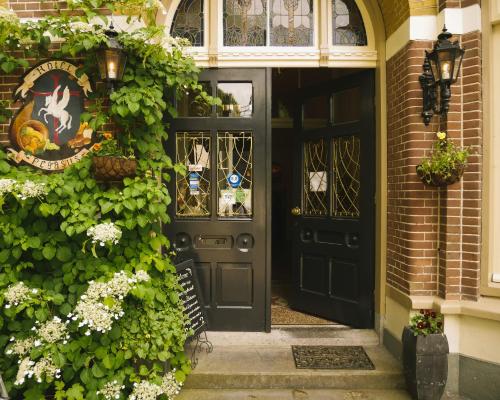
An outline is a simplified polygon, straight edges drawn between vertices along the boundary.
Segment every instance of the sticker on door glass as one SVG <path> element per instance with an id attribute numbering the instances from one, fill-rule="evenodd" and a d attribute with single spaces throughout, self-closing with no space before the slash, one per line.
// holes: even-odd
<path id="1" fill-rule="evenodd" d="M 314 172 L 309 172 L 309 188 L 310 192 L 326 192 L 327 190 L 327 172 L 325 171 L 318 171 Z"/>
<path id="2" fill-rule="evenodd" d="M 196 172 L 191 172 L 189 175 L 189 191 L 191 195 L 194 195 L 199 194 L 200 183 L 199 174 Z"/>
<path id="3" fill-rule="evenodd" d="M 242 178 L 240 174 L 236 172 L 229 175 L 228 174 L 227 180 L 229 184 L 230 184 L 232 188 L 238 188 L 241 184 Z"/>

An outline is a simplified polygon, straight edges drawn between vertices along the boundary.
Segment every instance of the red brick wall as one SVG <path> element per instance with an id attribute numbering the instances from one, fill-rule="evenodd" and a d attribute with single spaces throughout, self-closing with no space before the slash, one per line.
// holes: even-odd
<path id="1" fill-rule="evenodd" d="M 481 157 L 481 124 L 480 33 L 472 32 L 460 38 L 466 50 L 461 78 L 452 87 L 452 97 L 447 120 L 435 116 L 430 126 L 426 128 L 421 117 L 422 95 L 418 79 L 421 72 L 425 49 L 432 48 L 432 43 L 425 41 L 411 41 L 387 62 L 388 118 L 388 214 L 387 283 L 411 295 L 438 295 L 447 299 L 474 299 L 478 296 L 480 259 Z M 461 182 L 442 189 L 430 188 L 421 183 L 415 173 L 415 167 L 429 151 L 438 129 L 446 130 L 452 139 L 463 145 L 471 147 L 470 163 Z"/>

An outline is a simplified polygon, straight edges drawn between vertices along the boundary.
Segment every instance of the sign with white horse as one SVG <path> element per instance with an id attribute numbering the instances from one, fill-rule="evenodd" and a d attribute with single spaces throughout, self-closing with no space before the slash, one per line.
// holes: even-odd
<path id="1" fill-rule="evenodd" d="M 23 105 L 13 118 L 10 127 L 10 138 L 13 148 L 9 148 L 12 157 L 17 163 L 26 162 L 38 168 L 51 171 L 61 170 L 78 161 L 87 153 L 94 142 L 94 134 L 87 124 L 80 122 L 80 116 L 84 110 L 84 99 L 93 90 L 86 74 L 77 74 L 77 67 L 71 63 L 63 60 L 49 60 L 35 66 L 24 75 L 21 83 L 14 93 L 15 98 L 23 101 Z"/>

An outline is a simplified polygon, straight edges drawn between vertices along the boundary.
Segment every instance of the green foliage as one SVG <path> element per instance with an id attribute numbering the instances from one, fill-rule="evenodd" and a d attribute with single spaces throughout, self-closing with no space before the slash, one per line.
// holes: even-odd
<path id="1" fill-rule="evenodd" d="M 427 310 L 422 309 L 419 313 L 413 316 L 410 322 L 410 327 L 413 332 L 415 336 L 420 335 L 426 336 L 430 334 L 439 334 L 443 333 L 443 315 L 432 310 L 425 309 Z"/>
<path id="2" fill-rule="evenodd" d="M 148 381 L 159 384 L 165 367 L 176 368 L 175 377 L 182 382 L 190 371 L 189 361 L 184 354 L 184 344 L 189 332 L 185 326 L 186 319 L 179 298 L 180 288 L 171 261 L 165 254 L 170 244 L 161 227 L 170 222 L 167 210 L 171 198 L 162 180 L 169 180 L 169 170 L 181 171 L 183 166 L 175 166 L 160 144 L 167 138 L 165 117 L 176 115 L 172 100 L 186 91 L 200 92 L 199 101 L 219 103 L 204 92 L 198 82 L 199 71 L 192 59 L 183 54 L 182 43 L 165 36 L 164 29 L 151 25 L 133 32 L 120 33 L 118 38 L 128 56 L 124 80 L 108 98 L 105 85 L 97 85 L 93 94 L 94 105 L 81 118 L 96 131 L 111 122 L 116 127 L 115 144 L 137 158 L 138 177 L 125 179 L 121 187 L 110 187 L 97 183 L 92 176 L 90 155 L 61 173 L 45 175 L 28 167 L 13 167 L 0 149 L 0 179 L 13 179 L 17 187 L 0 194 L 0 356 L 0 370 L 13 398 L 39 399 L 48 398 L 75 400 L 104 398 L 99 392 L 111 381 L 124 386 L 120 399 L 132 391 L 134 382 Z M 142 0 L 113 1 L 84 0 L 70 2 L 70 7 L 83 9 L 84 17 L 60 15 L 22 24 L 9 12 L 0 11 L 0 68 L 7 74 L 28 64 L 11 53 L 21 47 L 38 58 L 46 55 L 52 39 L 65 38 L 54 57 L 72 58 L 84 54 L 78 73 L 86 73 L 97 82 L 96 50 L 107 42 L 103 26 L 88 25 L 89 18 L 96 15 L 96 8 L 106 8 L 116 11 L 124 7 L 134 10 L 149 22 L 159 3 Z M 40 383 L 27 377 L 22 385 L 13 385 L 20 367 L 17 356 L 4 354 L 14 343 L 30 337 L 32 331 L 56 317 L 67 320 L 91 281 L 108 282 L 119 270 L 131 274 L 146 270 L 151 279 L 136 285 L 123 299 L 123 317 L 114 322 L 112 330 L 105 332 L 88 332 L 71 319 L 68 324 L 69 339 L 32 347 L 27 356 L 35 362 L 48 358 L 60 371 L 60 376 L 46 373 Z M 85 249 L 87 230 L 97 224 L 112 222 L 123 231 L 119 243 L 104 247 L 96 246 L 95 255 Z M 9 304 L 5 298 L 6 291 L 20 282 L 33 292 L 18 304 Z M 20 188 L 27 180 L 44 189 L 44 194 L 24 196 Z M 115 307 L 117 302 L 112 297 L 104 299 L 105 306 Z"/>
<path id="3" fill-rule="evenodd" d="M 467 162 L 470 152 L 468 148 L 460 148 L 451 140 L 447 139 L 445 132 L 438 132 L 438 139 L 434 142 L 432 151 L 429 157 L 422 160 L 422 161 L 417 167 L 417 171 L 427 183 L 431 183 L 434 176 L 437 176 L 444 180 L 449 179 L 458 169 L 462 169 L 467 166 Z"/>

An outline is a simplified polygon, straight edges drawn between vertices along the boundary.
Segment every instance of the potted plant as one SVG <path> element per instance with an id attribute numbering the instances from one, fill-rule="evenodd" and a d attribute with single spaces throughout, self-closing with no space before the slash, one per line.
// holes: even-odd
<path id="1" fill-rule="evenodd" d="M 102 132 L 101 137 L 102 141 L 93 145 L 92 150 L 94 154 L 92 158 L 94 178 L 99 181 L 120 181 L 127 177 L 133 177 L 136 173 L 137 163 L 133 151 L 129 150 L 127 155 L 125 152 L 119 145 L 116 139 L 111 132 Z"/>
<path id="2" fill-rule="evenodd" d="M 433 150 L 429 157 L 424 159 L 416 168 L 417 174 L 423 183 L 433 186 L 442 187 L 458 182 L 462 175 L 467 164 L 467 160 L 470 153 L 468 148 L 463 148 L 459 147 L 451 140 L 447 139 L 447 134 L 444 132 L 437 132 L 437 139 L 433 146 Z"/>
<path id="3" fill-rule="evenodd" d="M 411 320 L 410 325 L 405 327 L 402 335 L 403 349 L 403 362 L 404 372 L 407 388 L 413 399 L 418 400 L 439 400 L 443 395 L 447 380 L 448 370 L 448 357 L 449 349 L 447 339 L 443 332 L 443 315 L 431 310 L 421 310 Z"/>

